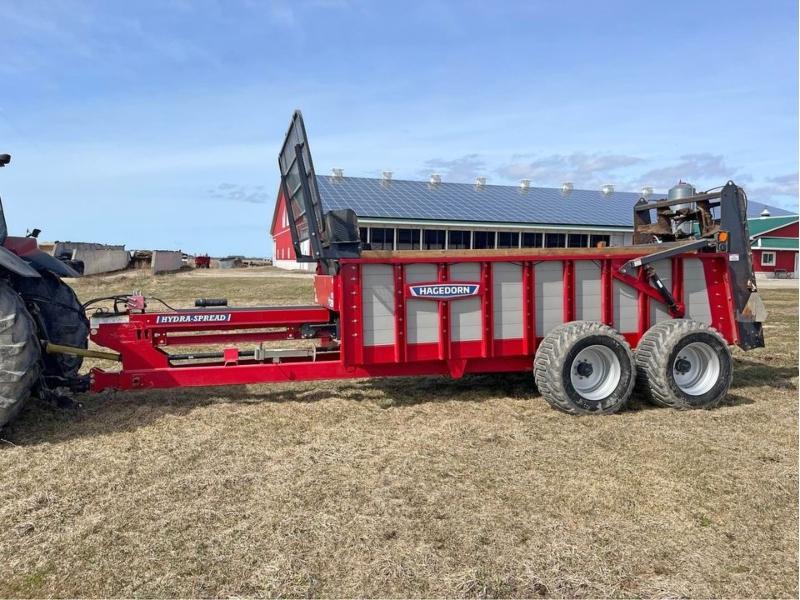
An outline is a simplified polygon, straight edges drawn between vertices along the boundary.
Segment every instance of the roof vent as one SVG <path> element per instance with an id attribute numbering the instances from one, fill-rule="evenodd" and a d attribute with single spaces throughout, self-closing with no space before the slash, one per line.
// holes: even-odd
<path id="1" fill-rule="evenodd" d="M 519 185 L 520 189 L 522 190 L 526 190 L 530 189 L 530 183 L 531 183 L 530 179 L 521 179 Z"/>
<path id="2" fill-rule="evenodd" d="M 601 191 L 604 196 L 610 196 L 614 191 L 614 186 L 611 184 L 606 184 L 601 187 Z"/>
<path id="3" fill-rule="evenodd" d="M 766 218 L 771 216 L 771 214 L 768 208 L 765 207 L 761 212 L 760 215 L 761 218 Z"/>
<path id="4" fill-rule="evenodd" d="M 332 175 L 335 179 L 340 180 L 344 178 L 344 170 L 341 168 L 332 168 Z"/>
<path id="5" fill-rule="evenodd" d="M 437 173 L 434 173 L 430 175 L 429 183 L 432 185 L 437 185 L 441 183 L 441 175 Z"/>
<path id="6" fill-rule="evenodd" d="M 640 193 L 643 198 L 647 199 L 651 196 L 653 195 L 654 191 L 653 187 L 647 186 L 641 188 Z"/>
<path id="7" fill-rule="evenodd" d="M 568 195 L 573 191 L 574 187 L 572 183 L 570 182 L 563 182 L 560 189 L 562 195 L 566 196 Z"/>
<path id="8" fill-rule="evenodd" d="M 475 186 L 479 188 L 481 188 L 485 187 L 487 179 L 486 177 L 477 177 L 475 181 Z"/>
<path id="9" fill-rule="evenodd" d="M 382 181 L 386 183 L 390 182 L 392 181 L 393 173 L 392 171 L 384 170 L 386 171 L 382 171 Z"/>

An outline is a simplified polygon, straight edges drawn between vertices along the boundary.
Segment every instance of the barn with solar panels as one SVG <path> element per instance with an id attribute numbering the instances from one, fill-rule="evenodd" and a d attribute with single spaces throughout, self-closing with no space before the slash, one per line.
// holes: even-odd
<path id="1" fill-rule="evenodd" d="M 472 183 L 445 182 L 435 173 L 426 181 L 393 179 L 391 172 L 384 172 L 381 178 L 348 177 L 339 169 L 333 169 L 331 175 L 317 175 L 316 180 L 324 210 L 352 209 L 358 217 L 362 244 L 375 250 L 466 249 L 551 247 L 556 248 L 587 248 L 603 243 L 609 246 L 619 246 L 632 243 L 634 205 L 643 195 L 639 193 L 616 191 L 609 184 L 598 190 L 575 189 L 569 182 L 558 188 L 532 186 L 529 180 L 523 180 L 517 185 L 490 185 L 481 176 Z M 283 196 L 278 195 L 271 227 L 274 266 L 288 269 L 310 269 L 314 263 L 296 263 Z M 765 206 L 751 201 L 748 214 L 758 216 Z M 773 214 L 786 213 L 776 208 L 768 207 Z"/>

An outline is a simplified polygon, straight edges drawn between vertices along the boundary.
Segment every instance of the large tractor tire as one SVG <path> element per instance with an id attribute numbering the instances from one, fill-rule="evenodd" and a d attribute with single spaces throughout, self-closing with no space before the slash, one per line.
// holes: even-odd
<path id="1" fill-rule="evenodd" d="M 659 323 L 649 329 L 640 341 L 635 354 L 638 374 L 637 390 L 654 404 L 679 409 L 706 409 L 716 407 L 726 396 L 732 380 L 733 367 L 731 354 L 727 343 L 715 329 L 689 319 L 674 319 Z"/>
<path id="2" fill-rule="evenodd" d="M 23 301 L 17 293 L 6 281 L 0 280 L 0 427 L 12 420 L 30 395 L 31 391 L 39 380 L 41 351 L 37 338 L 35 324 Z"/>
<path id="3" fill-rule="evenodd" d="M 635 381 L 635 366 L 632 352 L 626 340 L 611 328 L 601 323 L 585 321 L 574 321 L 557 326 L 547 334 L 537 350 L 534 360 L 534 374 L 537 387 L 544 398 L 552 407 L 570 414 L 583 415 L 595 415 L 615 413 L 628 403 Z"/>
<path id="4" fill-rule="evenodd" d="M 82 348 L 88 348 L 89 323 L 81 304 L 72 288 L 51 272 L 43 272 L 41 278 L 18 278 L 14 283 L 27 304 L 33 306 L 38 315 L 48 341 L 58 344 Z M 84 359 L 79 356 L 64 354 L 44 354 L 44 376 L 51 376 L 69 378 L 77 375 Z"/>

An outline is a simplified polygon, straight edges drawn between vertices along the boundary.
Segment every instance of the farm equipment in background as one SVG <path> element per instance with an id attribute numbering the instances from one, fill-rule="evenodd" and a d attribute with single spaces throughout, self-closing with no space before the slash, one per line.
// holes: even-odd
<path id="1" fill-rule="evenodd" d="M 654 403 L 679 408 L 709 408 L 724 399 L 733 376 L 729 344 L 748 349 L 764 346 L 761 322 L 766 319 L 753 276 L 744 191 L 731 182 L 714 191 L 649 202 L 642 200 L 633 208 L 635 244 L 623 247 L 400 251 L 363 250 L 356 215 L 351 209 L 324 212 L 303 120 L 299 111 L 294 114 L 278 159 L 281 176 L 280 194 L 287 206 L 289 225 L 297 260 L 317 263 L 314 305 L 229 308 L 226 300 L 201 302 L 195 307 L 151 312 L 143 295 L 113 296 L 113 307 L 96 310 L 90 317 L 91 340 L 108 349 L 104 356 L 120 363 L 119 370 L 92 369 L 88 379 L 91 391 L 245 384 L 368 377 L 432 375 L 530 371 L 542 395 L 553 407 L 571 414 L 609 414 L 625 406 L 635 386 Z M 272 348 L 274 342 L 305 340 L 305 348 Z M 59 347 L 59 351 L 87 354 L 85 350 Z M 224 347 L 197 352 L 197 345 Z"/>

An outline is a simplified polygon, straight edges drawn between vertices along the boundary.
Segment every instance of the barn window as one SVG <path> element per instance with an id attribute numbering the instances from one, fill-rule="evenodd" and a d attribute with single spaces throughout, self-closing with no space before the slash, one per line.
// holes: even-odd
<path id="1" fill-rule="evenodd" d="M 485 231 L 473 231 L 473 249 L 480 249 L 495 248 L 495 232 Z"/>
<path id="2" fill-rule="evenodd" d="M 526 232 L 522 234 L 522 247 L 527 248 L 536 248 L 542 246 L 542 233 L 536 233 Z"/>
<path id="3" fill-rule="evenodd" d="M 610 246 L 610 235 L 590 235 L 590 247 L 597 247 L 600 242 L 604 242 L 606 246 Z"/>
<path id="4" fill-rule="evenodd" d="M 364 227 L 360 227 L 359 229 L 360 235 L 360 239 L 363 245 L 368 243 L 368 228 Z"/>
<path id="5" fill-rule="evenodd" d="M 420 249 L 420 230 L 412 229 L 397 229 L 397 250 L 416 250 Z"/>
<path id="6" fill-rule="evenodd" d="M 565 247 L 566 238 L 565 234 L 559 233 L 547 233 L 545 236 L 545 247 L 552 248 L 561 248 Z"/>
<path id="7" fill-rule="evenodd" d="M 761 255 L 761 266 L 775 266 L 776 257 L 774 252 L 770 252 L 764 251 Z"/>
<path id="8" fill-rule="evenodd" d="M 376 250 L 394 250 L 394 229 L 390 228 L 377 228 L 373 227 L 371 230 L 371 249 Z"/>
<path id="9" fill-rule="evenodd" d="M 450 230 L 448 233 L 448 248 L 453 249 L 470 249 L 470 231 L 456 230 Z"/>
<path id="10" fill-rule="evenodd" d="M 519 232 L 498 232 L 497 236 L 497 248 L 515 248 L 519 247 Z"/>
<path id="11" fill-rule="evenodd" d="M 588 236 L 585 234 L 568 234 L 568 247 L 573 248 L 583 248 L 587 247 L 588 243 Z"/>
<path id="12" fill-rule="evenodd" d="M 445 245 L 445 230 L 424 230 L 423 233 L 423 244 L 422 242 L 423 249 L 444 249 Z"/>

